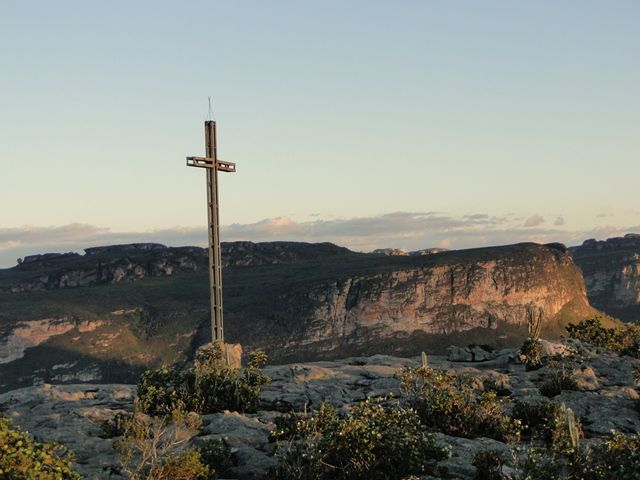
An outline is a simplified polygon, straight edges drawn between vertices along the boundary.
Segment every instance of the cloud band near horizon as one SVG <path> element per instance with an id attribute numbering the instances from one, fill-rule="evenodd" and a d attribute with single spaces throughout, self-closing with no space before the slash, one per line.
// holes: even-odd
<path id="1" fill-rule="evenodd" d="M 456 249 L 509 244 L 529 241 L 539 243 L 560 242 L 570 245 L 576 245 L 589 238 L 603 239 L 640 231 L 640 226 L 605 226 L 579 231 L 564 228 L 564 220 L 559 217 L 549 227 L 543 216 L 537 214 L 527 218 L 510 215 L 494 216 L 483 214 L 470 214 L 457 217 L 437 212 L 396 212 L 374 216 L 343 219 L 321 219 L 306 221 L 296 221 L 288 217 L 271 218 L 248 224 L 232 224 L 221 227 L 222 241 L 281 241 L 330 242 L 359 251 L 370 251 L 376 248 L 397 248 L 408 250 L 436 247 Z M 154 242 L 174 246 L 193 245 L 206 246 L 206 227 L 179 227 L 141 232 L 115 232 L 108 228 L 78 223 L 59 226 L 25 226 L 13 228 L 0 228 L 0 268 L 10 267 L 16 264 L 18 258 L 31 254 L 74 251 L 79 252 L 94 246 L 141 242 Z"/>

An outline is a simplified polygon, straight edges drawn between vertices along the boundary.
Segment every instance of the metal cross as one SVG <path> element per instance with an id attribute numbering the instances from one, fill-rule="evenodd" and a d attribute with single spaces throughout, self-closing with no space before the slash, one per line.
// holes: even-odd
<path id="1" fill-rule="evenodd" d="M 222 161 L 217 158 L 216 135 L 216 121 L 205 121 L 205 133 L 206 157 L 187 157 L 187 166 L 205 168 L 207 176 L 208 237 L 209 243 L 208 249 L 211 305 L 212 341 L 224 341 L 223 318 L 222 277 L 218 191 L 218 171 L 229 172 L 236 172 L 235 163 Z"/>

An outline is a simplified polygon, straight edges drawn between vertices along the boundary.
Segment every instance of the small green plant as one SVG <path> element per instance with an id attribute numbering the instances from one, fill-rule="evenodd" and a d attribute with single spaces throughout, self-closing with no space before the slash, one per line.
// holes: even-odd
<path id="1" fill-rule="evenodd" d="M 137 390 L 139 407 L 145 413 L 152 415 L 167 415 L 177 408 L 205 414 L 228 410 L 244 412 L 256 412 L 261 387 L 270 381 L 260 370 L 266 362 L 266 353 L 258 351 L 251 354 L 247 367 L 240 370 L 229 367 L 224 360 L 220 343 L 214 343 L 211 347 L 199 351 L 193 367 L 182 372 L 174 368 L 163 368 L 144 372 L 138 384 Z"/>
<path id="2" fill-rule="evenodd" d="M 11 421 L 0 414 L 0 478 L 14 480 L 79 480 L 80 476 L 73 470 L 73 455 L 69 450 L 59 444 L 51 443 L 41 443 L 34 440 L 31 436 L 12 425 Z"/>
<path id="3" fill-rule="evenodd" d="M 474 456 L 473 465 L 476 469 L 476 473 L 475 480 L 505 480 L 509 478 L 502 471 L 505 461 L 501 452 L 497 450 L 479 450 Z"/>
<path id="4" fill-rule="evenodd" d="M 569 390 L 577 390 L 577 381 L 574 372 L 573 365 L 567 363 L 567 362 L 555 360 L 550 360 L 547 365 L 548 369 L 543 383 L 539 386 L 539 390 L 542 395 L 549 398 L 559 395 L 562 391 Z"/>
<path id="5" fill-rule="evenodd" d="M 105 420 L 101 425 L 101 429 L 100 438 L 107 439 L 115 438 L 124 435 L 127 423 L 131 418 L 132 414 L 122 412 L 118 412 L 112 419 Z"/>
<path id="6" fill-rule="evenodd" d="M 513 420 L 504 413 L 503 403 L 498 397 L 496 391 L 481 389 L 476 381 L 466 375 L 460 375 L 444 370 L 419 367 L 403 369 L 398 375 L 403 396 L 409 406 L 417 411 L 422 422 L 429 427 L 450 435 L 471 438 L 481 435 L 503 441 L 517 441 L 520 433 L 519 422 Z"/>
<path id="7" fill-rule="evenodd" d="M 277 428 L 272 435 L 274 439 L 284 440 L 285 449 L 280 454 L 282 462 L 268 477 L 283 480 L 330 480 L 375 480 L 404 478 L 410 475 L 427 473 L 432 471 L 437 462 L 448 457 L 449 449 L 436 444 L 431 433 L 420 422 L 418 415 L 411 409 L 385 407 L 380 401 L 368 400 L 354 406 L 347 416 L 340 418 L 332 407 L 324 405 L 309 415 L 287 415 L 284 419 L 276 421 Z"/>

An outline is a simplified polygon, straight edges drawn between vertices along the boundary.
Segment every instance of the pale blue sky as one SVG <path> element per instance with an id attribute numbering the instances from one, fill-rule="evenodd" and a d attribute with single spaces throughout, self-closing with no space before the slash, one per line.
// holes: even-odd
<path id="1" fill-rule="evenodd" d="M 222 220 L 226 238 L 330 240 L 360 249 L 388 246 L 415 248 L 441 245 L 459 247 L 532 239 L 570 242 L 638 229 L 640 208 L 637 198 L 640 168 L 640 2 L 634 1 L 322 1 L 175 1 L 2 1 L 0 8 L 0 266 L 13 263 L 18 252 L 72 249 L 102 241 L 148 239 L 171 243 L 200 242 L 204 236 L 204 173 L 184 166 L 185 155 L 203 155 L 203 127 L 209 95 L 213 97 L 222 159 L 238 162 L 238 173 L 221 179 Z M 447 222 L 420 223 L 435 216 L 467 227 L 457 230 Z M 464 215 L 486 215 L 492 222 L 475 224 Z M 395 223 L 399 217 L 419 223 L 403 230 Z M 383 232 L 370 228 L 370 224 L 384 224 Z M 63 231 L 66 242 L 50 233 Z"/>

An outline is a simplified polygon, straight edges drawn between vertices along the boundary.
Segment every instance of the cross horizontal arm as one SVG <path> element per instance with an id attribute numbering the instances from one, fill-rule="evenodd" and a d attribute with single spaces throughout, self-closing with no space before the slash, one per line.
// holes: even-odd
<path id="1" fill-rule="evenodd" d="M 236 165 L 235 163 L 218 160 L 217 161 L 213 158 L 205 157 L 187 157 L 187 166 L 204 168 L 208 168 L 215 169 L 219 171 L 229 172 L 233 173 L 236 172 Z"/>

